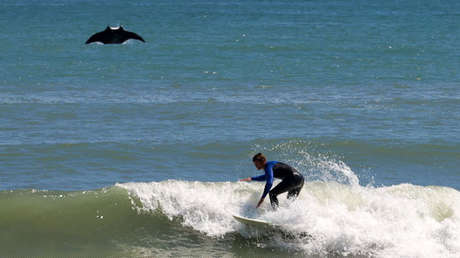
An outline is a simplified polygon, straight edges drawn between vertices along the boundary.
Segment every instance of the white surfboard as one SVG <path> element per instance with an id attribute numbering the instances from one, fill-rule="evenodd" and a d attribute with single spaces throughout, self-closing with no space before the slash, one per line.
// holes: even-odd
<path id="1" fill-rule="evenodd" d="M 237 215 L 233 215 L 234 219 L 246 225 L 261 228 L 278 228 L 281 226 L 279 225 L 270 223 L 270 222 L 265 221 L 257 219 L 249 218 Z"/>
<path id="2" fill-rule="evenodd" d="M 285 230 L 278 224 L 274 224 L 267 221 L 265 221 L 258 219 L 253 219 L 244 217 L 237 215 L 233 215 L 233 218 L 241 223 L 245 225 L 253 228 L 271 232 L 277 232 L 281 233 L 284 238 L 289 239 L 311 239 L 314 237 L 307 232 L 290 232 Z"/>
<path id="3" fill-rule="evenodd" d="M 283 230 L 283 229 L 280 224 L 275 224 L 265 221 L 257 219 L 249 218 L 237 215 L 233 215 L 234 219 L 238 221 L 243 224 L 256 229 L 267 230 L 271 232 L 275 231 L 276 232 L 280 232 L 284 238 L 291 239 L 299 239 L 299 238 L 303 239 L 307 238 L 308 239 L 312 239 L 313 237 L 307 232 L 291 232 Z"/>

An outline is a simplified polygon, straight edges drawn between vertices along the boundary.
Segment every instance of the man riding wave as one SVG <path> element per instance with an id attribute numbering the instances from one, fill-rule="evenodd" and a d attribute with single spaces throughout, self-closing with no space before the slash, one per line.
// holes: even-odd
<path id="1" fill-rule="evenodd" d="M 304 177 L 294 168 L 284 163 L 276 161 L 267 161 L 265 156 L 261 153 L 257 153 L 252 159 L 255 166 L 258 170 L 264 169 L 265 173 L 258 176 L 242 179 L 239 181 L 267 181 L 261 198 L 256 207 L 257 209 L 262 204 L 267 194 L 269 194 L 270 201 L 274 210 L 279 206 L 279 203 L 277 197 L 280 193 L 288 192 L 287 198 L 289 199 L 298 197 L 304 183 Z M 271 189 L 275 177 L 282 180 L 278 185 Z"/>

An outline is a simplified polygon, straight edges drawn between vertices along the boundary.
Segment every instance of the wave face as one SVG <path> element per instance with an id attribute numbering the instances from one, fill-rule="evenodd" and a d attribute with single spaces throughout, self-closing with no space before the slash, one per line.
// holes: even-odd
<path id="1" fill-rule="evenodd" d="M 204 255 L 254 255 L 251 250 L 266 254 L 316 256 L 332 255 L 339 256 L 412 257 L 458 257 L 460 253 L 460 191 L 447 187 L 429 186 L 425 187 L 407 184 L 384 187 L 361 186 L 357 184 L 344 184 L 332 181 L 313 181 L 306 183 L 298 199 L 291 203 L 282 197 L 280 209 L 272 211 L 267 200 L 259 210 L 253 209 L 264 186 L 259 183 L 180 181 L 169 181 L 119 184 L 112 187 L 95 191 L 72 192 L 30 191 L 4 191 L 0 193 L 0 229 L 1 254 L 6 255 L 57 255 L 61 254 L 132 255 Z M 241 225 L 232 218 L 232 213 L 256 218 L 282 225 L 283 233 L 252 229 Z M 310 237 L 302 237 L 306 232 Z"/>

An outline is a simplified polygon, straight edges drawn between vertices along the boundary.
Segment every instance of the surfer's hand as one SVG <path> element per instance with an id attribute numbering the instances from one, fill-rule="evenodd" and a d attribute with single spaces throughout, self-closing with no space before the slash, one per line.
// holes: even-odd
<path id="1" fill-rule="evenodd" d="M 263 203 L 264 199 L 265 198 L 261 198 L 256 207 L 256 208 L 260 208 L 258 207 Z"/>
<path id="2" fill-rule="evenodd" d="M 249 178 L 240 179 L 239 181 L 251 181 L 252 180 L 251 177 L 247 177 Z"/>

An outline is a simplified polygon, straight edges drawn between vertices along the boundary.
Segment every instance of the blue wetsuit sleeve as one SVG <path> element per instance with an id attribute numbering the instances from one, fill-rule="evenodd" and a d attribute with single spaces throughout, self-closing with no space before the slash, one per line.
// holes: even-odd
<path id="1" fill-rule="evenodd" d="M 265 169 L 266 184 L 264 190 L 262 197 L 262 199 L 266 197 L 266 196 L 269 192 L 273 184 L 274 177 L 273 174 L 273 164 L 269 163 Z"/>
<path id="2" fill-rule="evenodd" d="M 255 176 L 256 177 L 251 177 L 251 180 L 258 181 L 265 181 L 266 176 L 264 173 L 263 175 Z"/>

